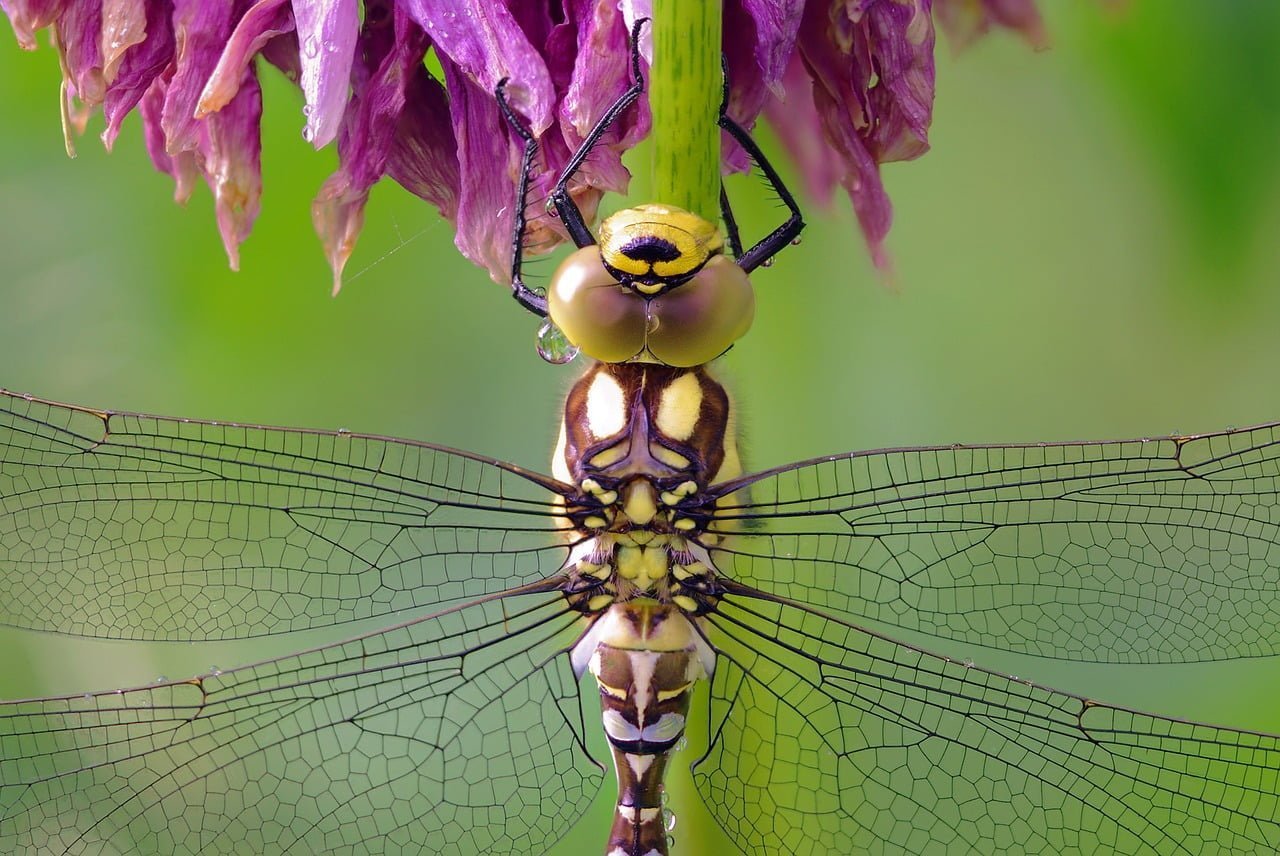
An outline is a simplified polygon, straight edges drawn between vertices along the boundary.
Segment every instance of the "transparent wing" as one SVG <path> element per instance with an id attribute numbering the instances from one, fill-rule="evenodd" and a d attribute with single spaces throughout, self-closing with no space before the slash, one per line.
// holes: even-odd
<path id="1" fill-rule="evenodd" d="M 1280 453 L 1276 425 L 1199 436 L 1118 442 L 906 449 L 848 454 L 778 468 L 717 487 L 722 517 L 713 522 L 712 532 L 734 534 L 713 555 L 722 573 L 754 587 L 821 608 L 856 622 L 869 619 L 981 645 L 1060 658 L 1107 662 L 1183 662 L 1268 655 L 1280 652 Z"/>
<path id="2" fill-rule="evenodd" d="M 555 514 L 558 483 L 506 464 L 424 444 L 362 435 L 254 427 L 103 412 L 41 401 L 0 391 L 0 624 L 108 638 L 189 640 L 241 638 L 318 627 L 425 606 L 437 609 L 552 575 L 564 559 L 566 536 Z"/>
<path id="3" fill-rule="evenodd" d="M 696 782 L 719 822 L 744 851 L 758 854 L 883 852 L 893 847 L 909 853 L 1274 853 L 1280 847 L 1280 738 L 1158 717 L 1093 702 L 932 655 L 800 607 L 738 594 L 722 599 L 718 612 L 709 616 L 712 642 L 720 653 L 712 686 L 713 744 L 694 769 Z"/>
<path id="4" fill-rule="evenodd" d="M 561 836 L 586 808 L 601 785 L 604 769 L 587 754 L 579 689 L 563 649 L 575 639 L 577 616 L 566 611 L 562 596 L 542 594 L 489 600 L 328 647 L 198 679 L 105 693 L 0 704 L 0 853 L 229 853 L 426 852 L 523 854 L 542 851 Z"/>

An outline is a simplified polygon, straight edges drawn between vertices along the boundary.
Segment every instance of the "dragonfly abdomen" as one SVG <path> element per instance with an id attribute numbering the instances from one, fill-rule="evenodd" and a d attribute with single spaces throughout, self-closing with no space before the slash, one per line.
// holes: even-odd
<path id="1" fill-rule="evenodd" d="M 606 853 L 610 856 L 646 856 L 668 853 L 663 801 L 665 773 L 672 754 L 683 736 L 695 682 L 710 677 L 714 667 L 714 652 L 681 609 L 644 598 L 612 605 L 596 621 L 574 648 L 573 660 L 579 676 L 584 668 L 593 674 L 600 692 L 604 730 L 614 757 L 619 794 Z"/>

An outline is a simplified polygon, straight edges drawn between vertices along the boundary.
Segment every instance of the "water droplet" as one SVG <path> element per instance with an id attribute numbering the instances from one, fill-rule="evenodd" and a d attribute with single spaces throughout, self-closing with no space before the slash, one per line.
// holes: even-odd
<path id="1" fill-rule="evenodd" d="M 223 674 L 223 671 L 219 667 L 215 665 L 211 665 L 208 670 L 210 675 L 215 676 L 219 676 Z"/>
<path id="2" fill-rule="evenodd" d="M 537 332 L 537 351 L 544 360 L 552 364 L 559 365 L 566 364 L 574 359 L 579 353 L 579 348 L 571 343 L 564 334 L 551 320 L 547 318 Z"/>
<path id="3" fill-rule="evenodd" d="M 675 828 L 677 824 L 677 815 L 674 811 L 664 810 L 664 827 L 669 832 Z"/>
<path id="4" fill-rule="evenodd" d="M 797 236 L 791 240 L 790 243 L 791 246 L 799 246 L 803 241 L 802 236 Z"/>
<path id="5" fill-rule="evenodd" d="M 760 265 L 765 268 L 772 267 L 774 263 L 774 259 L 770 258 L 765 260 Z"/>
<path id="6" fill-rule="evenodd" d="M 973 668 L 975 665 L 975 661 L 971 658 L 965 658 L 963 661 L 963 665 L 967 668 Z"/>
<path id="7" fill-rule="evenodd" d="M 330 42 L 325 44 L 325 51 L 329 53 L 336 53 L 338 46 L 334 43 Z"/>
<path id="8" fill-rule="evenodd" d="M 87 701 L 92 700 L 93 696 L 93 694 L 89 692 L 85 692 L 83 696 L 83 699 Z"/>
<path id="9" fill-rule="evenodd" d="M 664 786 L 660 796 L 660 801 L 661 805 L 666 806 L 669 801 L 669 795 Z"/>
<path id="10" fill-rule="evenodd" d="M 308 142 L 312 142 L 314 138 L 314 131 L 309 125 L 303 128 L 302 135 L 303 139 Z"/>
<path id="11" fill-rule="evenodd" d="M 303 45 L 303 54 L 309 58 L 313 58 L 318 55 L 320 48 L 318 40 L 311 36 L 310 38 L 306 39 Z"/>
<path id="12" fill-rule="evenodd" d="M 344 427 L 341 427 L 337 429 L 336 433 L 341 436 L 349 437 L 352 433 L 351 430 Z"/>
<path id="13" fill-rule="evenodd" d="M 310 117 L 313 111 L 313 108 L 311 104 L 304 104 L 302 108 L 303 115 Z"/>
<path id="14" fill-rule="evenodd" d="M 687 747 L 688 741 L 687 736 L 682 735 L 679 739 L 675 747 L 676 751 L 683 751 Z"/>
<path id="15" fill-rule="evenodd" d="M 659 316 L 655 314 L 648 314 L 646 318 L 646 334 L 651 335 L 655 334 L 660 329 L 661 323 Z"/>
<path id="16" fill-rule="evenodd" d="M 674 849 L 675 844 L 676 840 L 675 836 L 669 834 L 665 836 L 668 850 Z"/>
<path id="17" fill-rule="evenodd" d="M 162 684 L 168 681 L 168 677 L 162 674 L 157 676 L 152 683 Z"/>

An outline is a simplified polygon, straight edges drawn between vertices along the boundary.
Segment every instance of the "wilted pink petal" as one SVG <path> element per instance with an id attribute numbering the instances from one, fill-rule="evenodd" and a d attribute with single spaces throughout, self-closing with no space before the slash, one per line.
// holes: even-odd
<path id="1" fill-rule="evenodd" d="M 147 90 L 139 103 L 139 110 L 143 125 L 145 144 L 154 165 L 158 170 L 171 176 L 175 182 L 174 200 L 180 204 L 186 204 L 194 187 L 194 181 L 200 172 L 195 153 L 189 149 L 171 154 L 167 147 L 167 137 L 163 128 L 163 116 L 167 95 L 167 80 L 158 76 Z"/>
<path id="2" fill-rule="evenodd" d="M 173 21 L 176 53 L 173 73 L 167 84 L 162 120 L 167 149 L 171 154 L 194 149 L 199 145 L 200 126 L 195 114 L 200 95 L 215 67 L 232 30 L 234 9 L 232 3 L 222 2 L 211 3 L 204 0 L 174 0 Z"/>
<path id="3" fill-rule="evenodd" d="M 261 91 L 253 67 L 246 67 L 235 97 L 219 111 L 209 116 L 203 127 L 206 136 L 202 148 L 204 177 L 214 195 L 217 223 L 232 270 L 239 268 L 238 247 L 248 236 L 259 212 L 262 187 L 260 163 L 261 147 L 259 132 L 262 107 Z"/>
<path id="4" fill-rule="evenodd" d="M 474 82 L 450 60 L 442 59 L 453 128 L 457 143 L 460 174 L 467 177 L 461 188 L 457 215 L 455 244 L 465 257 L 486 269 L 495 280 L 502 282 L 509 280 L 511 234 L 513 221 L 511 176 L 518 168 L 505 134 L 493 133 L 504 124 L 493 96 Z"/>
<path id="5" fill-rule="evenodd" d="M 934 14 L 955 51 L 960 51 L 995 26 L 1007 28 L 1019 32 L 1026 41 L 1038 50 L 1048 47 L 1049 41 L 1040 15 L 1033 0 L 934 0 Z"/>
<path id="6" fill-rule="evenodd" d="M 34 50 L 37 46 L 35 32 L 50 26 L 70 0 L 0 0 L 0 10 L 3 10 L 10 21 L 20 46 L 27 50 Z"/>
<path id="7" fill-rule="evenodd" d="M 102 0 L 100 50 L 103 62 L 102 73 L 104 80 L 109 84 L 115 80 L 123 54 L 133 45 L 142 43 L 146 37 L 147 3 L 143 0 Z"/>
<path id="8" fill-rule="evenodd" d="M 848 192 L 877 266 L 886 262 L 882 244 L 892 218 L 891 209 L 877 170 L 878 163 L 915 157 L 928 150 L 927 133 L 931 115 L 934 76 L 932 23 L 929 17 L 929 0 L 871 0 L 832 5 L 812 4 L 806 8 L 799 35 L 799 53 L 814 82 L 813 100 L 826 132 L 826 141 L 844 162 L 840 182 Z"/>
<path id="9" fill-rule="evenodd" d="M 773 0 L 731 0 L 725 3 L 722 50 L 730 89 L 727 108 L 728 115 L 749 131 L 772 93 L 775 99 L 787 58 L 794 52 L 796 34 L 804 4 Z M 727 134 L 721 134 L 722 168 L 729 172 L 745 172 L 751 168 L 751 160 L 741 146 Z"/>
<path id="10" fill-rule="evenodd" d="M 332 0 L 322 3 L 311 0 L 293 0 L 293 11 L 300 51 L 301 85 L 306 101 L 304 112 L 308 115 L 303 136 L 317 148 L 327 145 L 337 134 L 349 94 L 350 76 L 359 24 L 358 0 Z"/>
<path id="11" fill-rule="evenodd" d="M 101 0 L 80 0 L 66 5 L 56 22 L 57 44 L 61 58 L 68 99 L 74 97 L 88 107 L 100 104 L 105 94 L 106 87 L 102 69 L 103 63 L 99 47 L 102 7 Z"/>
<path id="12" fill-rule="evenodd" d="M 437 51 L 449 60 L 477 86 L 479 92 L 488 93 L 490 101 L 500 79 L 508 79 L 508 97 L 513 106 L 527 119 L 535 134 L 541 134 L 550 124 L 556 99 L 546 65 L 542 57 L 505 6 L 492 0 L 402 0 L 406 10 L 431 38 Z M 495 123 L 490 129 L 501 127 Z"/>
<path id="13" fill-rule="evenodd" d="M 916 158 L 927 151 L 934 93 L 934 35 L 928 0 L 919 0 L 915 3 L 897 2 L 880 3 L 865 16 L 866 40 L 872 65 L 868 71 L 868 115 L 872 125 L 868 137 L 868 147 L 879 163 Z"/>
<path id="14" fill-rule="evenodd" d="M 828 206 L 844 171 L 839 155 L 826 141 L 822 121 L 815 107 L 813 93 L 814 85 L 798 53 L 793 55 L 781 80 L 785 99 L 775 97 L 768 100 L 764 108 L 766 118 L 788 155 L 791 162 L 799 168 L 808 193 L 819 205 Z"/>
<path id="15" fill-rule="evenodd" d="M 408 81 L 405 108 L 399 119 L 387 163 L 387 173 L 410 192 L 433 204 L 447 220 L 456 221 L 459 202 L 461 177 L 457 154 L 458 148 L 449 120 L 449 105 L 444 87 L 419 66 Z"/>
<path id="16" fill-rule="evenodd" d="M 863 142 L 848 113 L 832 102 L 831 97 L 825 90 L 815 87 L 814 96 L 815 106 L 826 131 L 826 138 L 843 162 L 844 170 L 839 182 L 848 193 L 875 266 L 882 269 L 888 267 L 888 259 L 883 245 L 892 222 L 892 207 L 880 177 L 878 164 Z"/>
<path id="17" fill-rule="evenodd" d="M 235 94 L 245 69 L 266 43 L 277 36 L 295 29 L 289 0 L 258 0 L 245 13 L 237 24 L 200 96 L 195 115 L 200 118 L 223 107 Z"/>
<path id="18" fill-rule="evenodd" d="M 112 148 L 124 118 L 138 103 L 152 83 L 172 62 L 174 54 L 174 40 L 171 23 L 165 5 L 161 3 L 149 3 L 147 7 L 146 38 L 122 53 L 114 80 L 109 85 L 103 103 L 103 110 L 106 126 L 100 138 L 108 150 Z"/>
<path id="19" fill-rule="evenodd" d="M 91 107 L 101 102 L 106 119 L 103 141 L 110 148 L 128 111 L 140 104 L 146 143 L 157 168 L 175 177 L 177 199 L 186 200 L 199 173 L 214 190 L 219 226 L 232 263 L 258 209 L 259 101 L 253 58 L 260 56 L 302 87 L 307 105 L 304 136 L 319 147 L 339 135 L 339 170 L 323 185 L 313 213 L 337 277 L 358 235 L 371 185 L 388 174 L 456 221 L 458 248 L 504 283 L 510 271 L 512 209 L 524 143 L 499 113 L 493 93 L 503 78 L 509 100 L 539 144 L 527 194 L 525 246 L 546 250 L 564 237 L 564 226 L 543 204 L 586 134 L 630 83 L 630 25 L 651 13 L 651 0 L 356 0 L 0 0 L 23 47 L 34 47 L 34 30 L 52 25 L 63 68 L 63 111 L 68 137 L 83 127 Z M 892 216 L 878 164 L 915 157 L 927 150 L 934 88 L 932 0 L 725 0 L 723 44 L 730 82 L 729 113 L 748 128 L 763 109 L 800 165 L 811 193 L 825 199 L 837 183 L 848 190 L 877 264 L 884 264 L 883 240 Z M 643 98 L 610 127 L 567 186 L 588 222 L 606 192 L 623 191 L 630 179 L 621 155 L 649 131 L 648 104 Z M 993 26 L 1013 27 L 1038 46 L 1044 43 L 1041 21 L 1030 0 L 936 0 L 939 19 L 961 43 Z M 741 149 L 726 139 L 723 162 L 732 170 L 750 165 Z M 429 46 L 445 71 L 445 88 L 430 77 L 422 62 Z M 641 34 L 641 54 L 651 56 L 650 34 Z"/>
<path id="20" fill-rule="evenodd" d="M 352 98 L 344 117 L 339 142 L 340 168 L 326 182 L 312 206 L 313 221 L 325 247 L 334 276 L 334 293 L 340 288 L 342 271 L 355 245 L 363 220 L 363 209 L 371 186 L 386 172 L 388 156 L 406 103 L 407 81 L 423 72 L 422 61 L 429 43 L 421 30 L 403 11 L 393 10 L 388 3 L 369 2 L 366 9 L 366 23 L 359 43 L 361 60 L 352 70 L 353 83 Z"/>

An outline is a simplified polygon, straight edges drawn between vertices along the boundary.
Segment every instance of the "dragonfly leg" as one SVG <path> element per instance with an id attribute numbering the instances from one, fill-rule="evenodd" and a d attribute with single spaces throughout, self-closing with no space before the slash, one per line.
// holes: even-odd
<path id="1" fill-rule="evenodd" d="M 514 205 L 512 251 L 511 284 L 513 296 L 519 304 L 538 316 L 547 317 L 547 301 L 545 296 L 530 288 L 522 281 L 523 244 L 527 218 L 526 211 L 529 176 L 537 150 L 537 142 L 531 131 L 517 115 L 507 100 L 505 90 L 508 79 L 503 77 L 496 87 L 495 96 L 501 111 L 512 129 L 523 140 L 524 146 L 521 168 Z"/>
<path id="2" fill-rule="evenodd" d="M 645 89 L 640 67 L 639 36 L 643 25 L 648 22 L 648 17 L 635 20 L 631 34 L 631 85 L 609 108 L 596 123 L 571 158 L 551 194 L 551 200 L 576 246 L 580 248 L 596 243 L 568 189 L 568 184 L 605 133 L 638 98 Z"/>
<path id="3" fill-rule="evenodd" d="M 741 243 L 736 222 L 729 207 L 727 195 L 721 190 L 721 207 L 730 245 L 734 252 L 739 265 L 748 273 L 767 262 L 782 249 L 797 238 L 805 226 L 799 207 L 790 191 L 758 145 L 747 131 L 728 115 L 729 82 L 726 68 L 724 72 L 724 93 L 720 109 L 719 126 L 739 143 L 756 164 L 760 167 L 771 187 L 789 211 L 789 218 L 744 253 L 741 248 Z"/>

